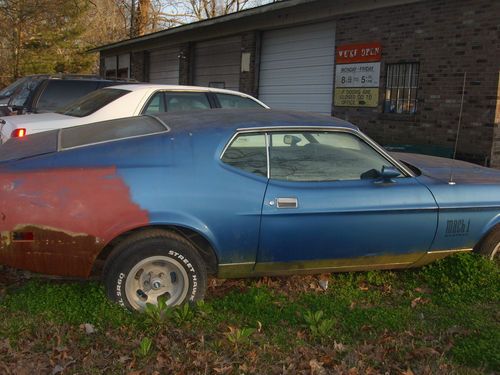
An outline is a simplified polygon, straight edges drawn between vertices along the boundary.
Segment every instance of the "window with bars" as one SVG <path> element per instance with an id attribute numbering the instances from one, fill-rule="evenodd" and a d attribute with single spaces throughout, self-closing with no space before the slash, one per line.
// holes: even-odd
<path id="1" fill-rule="evenodd" d="M 416 113 L 418 101 L 417 98 L 418 78 L 419 74 L 419 63 L 400 63 L 396 64 L 387 64 L 386 85 L 386 90 L 384 106 L 384 112 L 388 113 L 411 114 Z"/>

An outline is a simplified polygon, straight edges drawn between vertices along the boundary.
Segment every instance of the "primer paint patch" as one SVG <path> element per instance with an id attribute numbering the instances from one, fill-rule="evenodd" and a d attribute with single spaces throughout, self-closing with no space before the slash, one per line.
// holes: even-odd
<path id="1" fill-rule="evenodd" d="M 110 240 L 124 231 L 149 224 L 148 213 L 132 201 L 129 189 L 114 167 L 102 168 L 59 169 L 0 174 L 0 211 L 0 230 L 1 234 L 0 251 L 0 263 L 49 274 L 62 274 L 70 276 L 86 276 L 90 271 L 95 257 Z M 29 231 L 34 233 L 34 241 L 27 243 L 13 243 L 9 234 L 16 231 Z"/>

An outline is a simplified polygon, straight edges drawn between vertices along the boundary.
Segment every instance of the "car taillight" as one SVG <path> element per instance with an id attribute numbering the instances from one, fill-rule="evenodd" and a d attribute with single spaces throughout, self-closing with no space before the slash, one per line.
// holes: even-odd
<path id="1" fill-rule="evenodd" d="M 24 128 L 20 128 L 13 130 L 11 134 L 11 137 L 22 137 L 26 136 L 26 129 Z"/>

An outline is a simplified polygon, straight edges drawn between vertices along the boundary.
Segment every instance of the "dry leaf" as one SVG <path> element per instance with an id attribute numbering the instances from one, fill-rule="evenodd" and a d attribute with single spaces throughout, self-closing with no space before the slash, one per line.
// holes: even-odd
<path id="1" fill-rule="evenodd" d="M 425 304 L 430 302 L 430 300 L 426 298 L 421 297 L 417 297 L 411 301 L 411 307 L 414 308 L 419 304 Z"/>
<path id="2" fill-rule="evenodd" d="M 322 362 L 319 362 L 315 359 L 313 359 L 309 361 L 309 365 L 311 369 L 311 374 L 324 375 L 327 373 L 324 367 Z"/>

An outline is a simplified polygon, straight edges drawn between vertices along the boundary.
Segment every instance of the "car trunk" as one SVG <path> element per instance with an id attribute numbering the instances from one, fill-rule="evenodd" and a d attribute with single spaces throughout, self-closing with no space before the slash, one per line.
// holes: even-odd
<path id="1" fill-rule="evenodd" d="M 0 163 L 10 161 L 17 160 L 49 153 L 57 151 L 58 147 L 58 138 L 59 130 L 55 130 L 53 131 L 43 132 L 20 138 L 10 138 L 7 142 L 0 146 Z"/>

